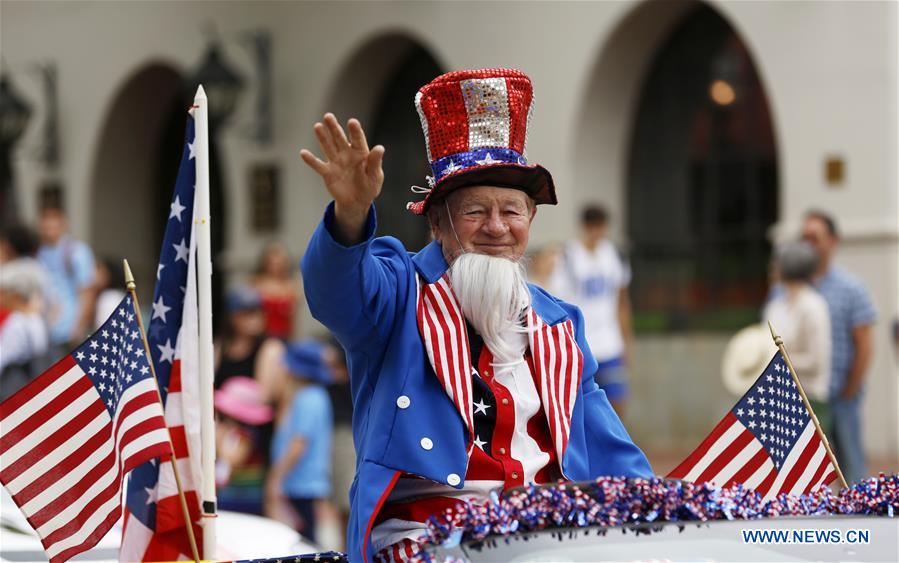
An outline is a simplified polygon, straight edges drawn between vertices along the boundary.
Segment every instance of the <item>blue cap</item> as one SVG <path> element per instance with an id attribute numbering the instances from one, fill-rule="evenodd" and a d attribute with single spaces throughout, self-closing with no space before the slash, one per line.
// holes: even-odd
<path id="1" fill-rule="evenodd" d="M 287 345 L 284 356 L 288 371 L 295 377 L 299 379 L 305 379 L 324 384 L 329 384 L 334 380 L 330 369 L 326 364 L 324 357 L 324 346 L 319 342 L 312 340 L 305 340 L 292 343 Z"/>
<path id="2" fill-rule="evenodd" d="M 250 286 L 238 286 L 229 291 L 226 298 L 226 308 L 229 313 L 261 309 L 262 305 L 262 300 L 258 291 Z"/>

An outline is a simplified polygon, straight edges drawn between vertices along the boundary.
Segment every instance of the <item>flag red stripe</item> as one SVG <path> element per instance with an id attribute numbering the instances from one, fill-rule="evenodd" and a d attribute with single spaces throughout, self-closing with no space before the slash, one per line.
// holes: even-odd
<path id="1" fill-rule="evenodd" d="M 405 554 L 408 561 L 411 561 L 414 556 L 414 552 L 412 548 L 413 542 L 408 539 L 404 539 L 405 549 Z"/>
<path id="2" fill-rule="evenodd" d="M 122 471 L 127 472 L 148 461 L 154 458 L 169 459 L 171 451 L 167 443 L 157 443 L 148 446 L 136 452 L 124 461 Z"/>
<path id="3" fill-rule="evenodd" d="M 679 479 L 683 479 L 703 457 L 705 454 L 730 427 L 736 422 L 736 418 L 731 411 L 718 423 L 718 424 L 700 445 L 697 449 L 692 452 L 681 464 L 667 475 L 668 478 Z"/>
<path id="4" fill-rule="evenodd" d="M 170 394 L 182 391 L 181 372 L 181 362 L 180 358 L 176 358 L 172 364 L 170 372 L 168 390 L 168 394 Z"/>
<path id="5" fill-rule="evenodd" d="M 772 467 L 769 473 L 756 489 L 757 492 L 763 497 L 767 494 L 776 479 L 778 472 L 776 468 Z"/>
<path id="6" fill-rule="evenodd" d="M 18 505 L 23 506 L 43 491 L 54 484 L 68 472 L 82 464 L 92 453 L 98 450 L 101 445 L 109 440 L 108 427 L 104 428 L 92 436 L 57 466 L 40 476 L 14 496 Z"/>
<path id="7" fill-rule="evenodd" d="M 8 483 L 52 452 L 106 410 L 105 406 L 100 400 L 98 396 L 96 401 L 90 404 L 79 414 L 59 428 L 30 450 L 24 453 L 0 472 L 0 481 Z M 47 421 L 49 413 L 56 413 L 56 409 L 46 410 L 53 407 L 48 406 L 35 413 L 29 420 L 30 425 L 32 419 L 40 419 L 42 423 Z M 75 396 L 80 396 L 85 391 L 80 391 Z M 26 437 L 19 437 L 17 441 Z M 84 378 L 79 383 L 88 379 Z"/>
<path id="8" fill-rule="evenodd" d="M 177 426 L 169 429 L 176 459 L 181 459 L 189 457 L 188 440 L 187 442 L 186 431 L 184 426 Z"/>
<path id="9" fill-rule="evenodd" d="M 34 412 L 11 431 L 5 432 L 0 439 L 0 451 L 5 452 L 13 446 L 20 442 L 47 422 L 50 418 L 70 404 L 93 387 L 89 377 L 83 376 L 63 392 L 44 404 L 34 407 Z M 9 467 L 1 473 L 4 482 L 8 482 L 5 476 Z M 105 408 L 102 403 L 98 403 L 101 407 Z"/>
<path id="10" fill-rule="evenodd" d="M 823 447 L 819 438 L 815 432 L 809 440 L 798 459 L 793 463 L 787 476 L 784 480 L 778 492 L 790 492 L 793 487 L 801 477 L 808 467 L 809 462 L 817 449 Z M 781 467 L 781 472 L 785 469 Z"/>
<path id="11" fill-rule="evenodd" d="M 9 415 L 14 412 L 37 396 L 42 390 L 50 385 L 75 366 L 75 359 L 68 355 L 61 359 L 34 380 L 1 403 L 0 404 L 0 423 Z"/>
<path id="12" fill-rule="evenodd" d="M 133 397 L 126 402 L 120 403 L 117 418 L 116 426 L 114 435 L 117 436 L 124 421 L 134 413 L 139 410 L 155 403 L 159 402 L 158 394 L 154 389 L 140 394 Z M 162 409 L 160 404 L 160 411 Z"/>
<path id="13" fill-rule="evenodd" d="M 822 482 L 829 485 L 831 483 L 838 478 L 835 468 L 826 476 Z"/>
<path id="14" fill-rule="evenodd" d="M 708 466 L 699 476 L 695 481 L 697 483 L 702 483 L 710 481 L 748 445 L 754 438 L 753 434 L 748 429 L 744 429 Z"/>
<path id="15" fill-rule="evenodd" d="M 68 506 L 72 504 L 85 494 L 90 487 L 115 468 L 116 456 L 115 452 L 111 452 L 106 457 L 102 459 L 81 479 L 59 496 L 59 499 L 50 503 L 30 517 L 29 520 L 35 528 L 41 527 Z M 103 430 L 108 432 L 108 427 Z"/>
<path id="16" fill-rule="evenodd" d="M 808 492 L 818 484 L 824 472 L 830 464 L 830 460 L 825 451 L 825 455 L 818 467 L 804 492 Z"/>
<path id="17" fill-rule="evenodd" d="M 766 450 L 763 447 L 754 454 L 752 458 L 725 483 L 724 488 L 729 487 L 735 484 L 742 484 L 754 474 L 769 457 Z"/>
<path id="18" fill-rule="evenodd" d="M 106 488 L 97 493 L 85 504 L 76 517 L 47 536 L 43 541 L 45 547 L 58 542 L 70 536 L 78 531 L 82 527 L 83 523 L 101 508 L 103 504 L 112 499 L 119 496 L 121 484 L 121 472 L 115 471 L 115 477 Z M 117 511 L 121 509 L 119 503 L 115 503 Z M 60 510 L 65 509 L 68 505 L 60 506 Z"/>
<path id="19" fill-rule="evenodd" d="M 122 509 L 118 506 L 112 510 L 100 524 L 84 541 L 61 552 L 49 560 L 49 563 L 61 563 L 81 552 L 91 548 L 109 531 L 119 518 Z"/>

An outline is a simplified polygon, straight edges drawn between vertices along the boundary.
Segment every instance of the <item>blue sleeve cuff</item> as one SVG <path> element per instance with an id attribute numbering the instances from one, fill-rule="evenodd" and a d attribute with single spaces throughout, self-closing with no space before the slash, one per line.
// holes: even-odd
<path id="1" fill-rule="evenodd" d="M 377 224 L 376 213 L 374 204 L 371 205 L 366 220 L 364 231 L 364 239 L 355 245 L 346 246 L 334 240 L 335 202 L 331 201 L 327 206 L 322 220 L 323 232 L 327 234 L 327 240 L 337 247 L 347 249 L 351 249 L 363 246 L 372 241 L 376 232 Z"/>

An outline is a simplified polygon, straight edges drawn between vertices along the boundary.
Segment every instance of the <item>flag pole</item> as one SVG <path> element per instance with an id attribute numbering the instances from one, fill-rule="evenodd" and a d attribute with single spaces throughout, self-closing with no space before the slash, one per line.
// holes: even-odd
<path id="1" fill-rule="evenodd" d="M 208 560 L 216 559 L 216 524 L 217 502 L 215 484 L 215 442 L 213 388 L 212 296 L 212 272 L 209 155 L 208 126 L 208 101 L 203 86 L 199 85 L 194 100 L 196 185 L 195 201 L 196 209 L 194 227 L 197 238 L 197 280 L 199 336 L 198 365 L 199 377 L 201 461 L 202 484 L 201 498 L 204 557 Z"/>
<path id="2" fill-rule="evenodd" d="M 768 321 L 768 326 L 775 344 L 784 358 L 786 362 L 792 378 L 801 396 L 806 409 L 810 415 L 819 436 L 826 450 L 828 456 L 835 469 L 842 488 L 849 488 L 827 438 L 815 414 L 805 393 L 797 374 L 787 353 L 782 338 L 776 333 L 774 328 L 770 321 Z"/>
<path id="3" fill-rule="evenodd" d="M 163 405 L 158 381 L 148 342 L 145 331 L 136 290 L 136 284 L 127 259 L 123 259 L 123 264 L 126 286 L 131 298 L 145 352 L 153 379 L 156 384 L 157 397 L 161 405 Z M 195 562 L 199 563 L 200 559 L 188 507 L 183 489 L 170 432 L 166 423 L 167 431 L 171 450 L 170 461 L 172 465 L 177 488 L 193 558 Z"/>

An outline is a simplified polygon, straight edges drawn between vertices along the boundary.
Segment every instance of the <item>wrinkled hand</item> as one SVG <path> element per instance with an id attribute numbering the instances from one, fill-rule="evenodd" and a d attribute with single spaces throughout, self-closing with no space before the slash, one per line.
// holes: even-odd
<path id="1" fill-rule="evenodd" d="M 314 130 L 319 144 L 327 161 L 323 161 L 304 148 L 300 153 L 302 160 L 322 177 L 324 184 L 334 200 L 338 216 L 349 213 L 349 218 L 355 218 L 361 213 L 363 221 L 370 206 L 380 193 L 384 178 L 382 164 L 385 148 L 379 145 L 370 150 L 361 124 L 355 119 L 350 119 L 347 125 L 349 140 L 333 114 L 329 113 L 324 116 L 324 123 L 315 123 Z"/>

